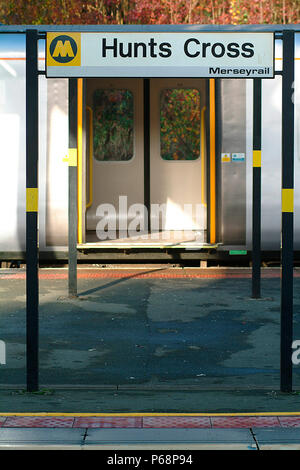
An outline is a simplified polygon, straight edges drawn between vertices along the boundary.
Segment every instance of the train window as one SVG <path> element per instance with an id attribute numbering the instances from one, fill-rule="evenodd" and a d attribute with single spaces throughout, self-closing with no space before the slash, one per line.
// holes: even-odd
<path id="1" fill-rule="evenodd" d="M 98 89 L 94 92 L 93 99 L 93 150 L 95 159 L 101 161 L 127 161 L 133 158 L 134 149 L 133 136 L 133 118 L 134 114 L 133 95 L 131 91 L 123 89 Z"/>
<path id="2" fill-rule="evenodd" d="M 176 88 L 172 89 L 166 89 L 161 92 L 160 101 L 160 147 L 161 157 L 165 160 L 194 160 L 200 157 L 200 92 L 196 89 L 187 89 Z"/>

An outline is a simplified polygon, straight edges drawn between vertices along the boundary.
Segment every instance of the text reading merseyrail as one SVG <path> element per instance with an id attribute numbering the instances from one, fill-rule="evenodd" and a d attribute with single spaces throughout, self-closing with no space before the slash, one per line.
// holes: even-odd
<path id="1" fill-rule="evenodd" d="M 215 75 L 244 75 L 247 77 L 258 74 L 259 75 L 266 75 L 270 74 L 270 68 L 268 67 L 256 68 L 252 69 L 242 68 L 229 68 L 213 67 L 209 67 L 209 73 Z"/>
<path id="2" fill-rule="evenodd" d="M 167 58 L 172 55 L 172 45 L 168 42 L 156 42 L 155 38 L 151 38 L 148 42 L 125 42 L 118 41 L 118 38 L 112 38 L 112 40 L 107 40 L 107 38 L 102 38 L 102 57 L 138 58 L 138 57 L 145 58 L 149 57 L 154 58 L 158 57 Z M 224 57 L 233 58 L 237 58 L 241 56 L 245 58 L 251 58 L 254 54 L 254 45 L 249 42 L 239 44 L 235 42 L 231 42 L 227 44 L 220 42 L 210 43 L 212 42 L 201 42 L 196 38 L 188 38 L 183 45 L 183 51 L 186 56 L 190 58 L 203 57 L 203 58 L 210 57 L 220 58 Z"/>

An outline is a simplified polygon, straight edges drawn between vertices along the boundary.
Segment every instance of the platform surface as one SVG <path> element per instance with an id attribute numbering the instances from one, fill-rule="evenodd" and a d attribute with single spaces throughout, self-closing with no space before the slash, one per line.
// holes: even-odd
<path id="1" fill-rule="evenodd" d="M 108 417 L 84 416 L 15 416 L 1 416 L 0 425 L 0 450 L 87 450 L 120 451 L 140 450 L 147 451 L 171 451 L 175 453 L 179 451 L 214 450 L 300 450 L 300 416 L 229 416 L 225 417 L 215 415 L 202 417 L 180 416 L 142 416 L 136 417 L 112 416 Z"/>
<path id="2" fill-rule="evenodd" d="M 69 298 L 67 290 L 68 280 L 67 269 L 40 269 L 39 328 L 40 340 L 39 361 L 39 393 L 26 394 L 26 273 L 21 269 L 0 270 L 0 340 L 6 343 L 6 363 L 0 365 L 0 412 L 115 413 L 267 413 L 288 413 L 300 411 L 300 364 L 293 367 L 293 394 L 280 393 L 280 269 L 262 269 L 262 298 L 258 300 L 251 299 L 251 269 L 195 269 L 153 267 L 117 269 L 96 267 L 87 269 L 78 269 L 78 298 Z M 300 273 L 296 268 L 294 278 L 294 340 L 300 339 Z"/>

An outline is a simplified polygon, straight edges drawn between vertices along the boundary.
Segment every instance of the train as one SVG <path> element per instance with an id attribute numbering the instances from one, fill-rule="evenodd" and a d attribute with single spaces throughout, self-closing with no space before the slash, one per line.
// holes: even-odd
<path id="1" fill-rule="evenodd" d="M 251 260 L 252 228 L 253 80 L 241 78 L 153 77 L 74 78 L 77 82 L 77 214 L 78 260 L 84 262 L 140 262 L 205 263 L 212 260 L 235 261 Z M 140 26 L 134 25 L 60 26 L 0 25 L 0 198 L 0 262 L 26 262 L 26 108 L 25 104 L 26 30 L 34 28 L 40 32 L 89 31 L 195 32 L 214 31 L 211 25 L 178 25 Z M 39 258 L 44 262 L 68 261 L 68 197 L 69 183 L 67 158 L 69 145 L 69 78 L 46 78 L 45 73 L 45 40 L 41 34 L 38 54 L 39 74 Z M 279 259 L 281 246 L 281 148 L 282 106 L 281 101 L 282 77 L 280 73 L 271 79 L 262 79 L 261 248 L 265 259 Z M 217 31 L 231 32 L 272 31 L 279 33 L 286 29 L 295 30 L 295 75 L 294 98 L 295 109 L 294 202 L 294 240 L 295 260 L 300 261 L 300 88 L 300 25 L 244 25 L 240 26 L 216 26 Z M 275 71 L 282 70 L 282 40 L 275 35 Z M 163 55 L 168 53 L 166 44 L 159 52 Z"/>

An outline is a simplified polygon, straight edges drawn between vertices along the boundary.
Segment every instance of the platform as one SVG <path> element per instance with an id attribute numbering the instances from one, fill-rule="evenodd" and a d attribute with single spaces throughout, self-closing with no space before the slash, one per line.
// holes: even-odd
<path id="1" fill-rule="evenodd" d="M 300 416 L 223 416 L 209 415 L 200 417 L 192 416 L 97 416 L 86 415 L 78 416 L 44 416 L 36 414 L 35 416 L 14 416 L 0 417 L 0 450 L 57 450 L 61 449 L 78 450 L 126 451 L 133 450 L 154 451 L 158 450 L 169 451 L 174 455 L 175 451 L 218 450 L 300 450 Z M 148 454 L 133 454 L 138 458 L 140 463 L 148 463 Z M 197 459 L 198 454 L 191 454 L 192 460 Z M 117 454 L 107 457 L 118 458 Z M 127 455 L 120 453 L 119 457 Z"/>
<path id="2" fill-rule="evenodd" d="M 40 269 L 39 342 L 40 346 L 39 369 L 40 393 L 26 394 L 26 272 L 22 269 L 0 270 L 0 304 L 1 340 L 6 343 L 6 364 L 0 364 L 0 412 L 113 413 L 267 413 L 283 413 L 300 412 L 300 365 L 293 367 L 293 393 L 285 394 L 280 392 L 280 269 L 262 268 L 262 299 L 251 299 L 251 270 L 244 268 L 234 269 L 166 268 L 148 267 L 116 269 L 100 268 L 78 268 L 78 298 L 68 298 L 68 270 L 63 268 L 55 269 Z M 299 269 L 294 270 L 294 339 L 300 339 L 300 308 Z"/>

